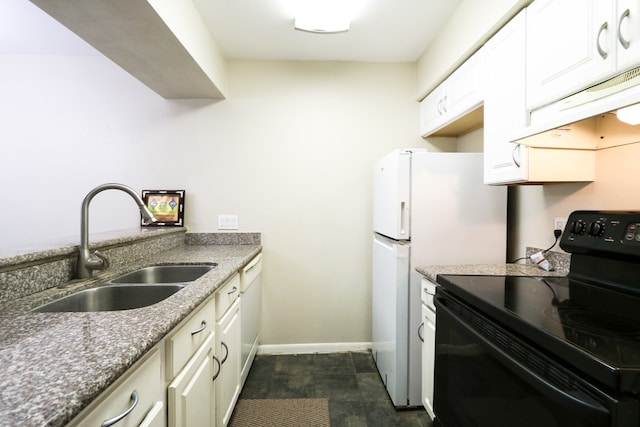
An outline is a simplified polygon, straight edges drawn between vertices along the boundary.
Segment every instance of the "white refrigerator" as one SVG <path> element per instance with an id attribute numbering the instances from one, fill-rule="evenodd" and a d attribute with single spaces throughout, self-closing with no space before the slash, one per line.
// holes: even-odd
<path id="1" fill-rule="evenodd" d="M 374 165 L 373 226 L 372 351 L 378 370 L 393 403 L 397 407 L 421 406 L 421 343 L 418 333 L 421 322 L 420 274 L 415 271 L 417 265 L 434 265 L 504 263 L 506 256 L 506 230 L 507 194 L 506 187 L 483 185 L 483 153 L 436 153 L 421 149 L 404 149 L 394 151 L 381 159 Z"/>

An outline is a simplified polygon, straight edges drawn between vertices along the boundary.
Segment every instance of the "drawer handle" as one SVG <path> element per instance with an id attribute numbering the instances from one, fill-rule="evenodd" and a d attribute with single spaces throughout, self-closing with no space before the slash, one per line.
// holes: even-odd
<path id="1" fill-rule="evenodd" d="M 201 332 L 205 329 L 206 329 L 207 325 L 206 321 L 203 320 L 201 324 L 201 327 L 191 332 L 191 334 L 192 336 Z"/>
<path id="2" fill-rule="evenodd" d="M 238 291 L 238 289 L 235 285 L 228 293 L 228 295 L 230 295 Z"/>
<path id="3" fill-rule="evenodd" d="M 216 362 L 218 366 L 217 372 L 215 374 L 212 379 L 212 381 L 215 381 L 219 375 L 221 370 L 221 364 L 218 358 L 214 355 L 212 356 L 214 361 L 215 362 Z"/>
<path id="4" fill-rule="evenodd" d="M 131 395 L 131 403 L 130 407 L 126 411 L 119 415 L 110 419 L 103 421 L 100 427 L 109 427 L 115 424 L 130 414 L 137 405 L 139 400 L 138 391 L 134 390 Z"/>
<path id="5" fill-rule="evenodd" d="M 421 332 L 422 329 L 423 331 L 424 326 L 424 322 L 422 322 L 419 327 L 418 330 L 418 336 L 420 340 L 420 341 L 424 343 L 424 338 Z"/>
<path id="6" fill-rule="evenodd" d="M 221 344 L 225 349 L 226 353 L 225 356 L 221 362 L 221 364 L 223 364 L 225 363 L 227 359 L 229 354 L 229 350 L 227 345 L 222 341 L 221 340 Z"/>

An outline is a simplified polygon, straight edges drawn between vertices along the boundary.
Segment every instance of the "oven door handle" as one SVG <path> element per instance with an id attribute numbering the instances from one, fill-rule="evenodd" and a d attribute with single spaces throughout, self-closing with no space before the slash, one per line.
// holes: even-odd
<path id="1" fill-rule="evenodd" d="M 525 380 L 533 387 L 542 393 L 576 414 L 583 414 L 582 418 L 593 421 L 599 419 L 605 422 L 609 419 L 610 414 L 607 408 L 591 397 L 583 393 L 579 396 L 571 394 L 553 384 L 543 377 L 532 371 L 518 361 L 507 354 L 467 324 L 459 319 L 445 304 L 437 295 L 435 299 L 436 309 L 437 316 L 446 315 L 454 322 L 463 328 L 477 340 L 501 363 L 505 365 L 513 372 L 521 378 Z M 436 337 L 438 328 L 446 322 L 437 320 Z M 436 339 L 436 352 L 437 350 L 437 337 Z"/>

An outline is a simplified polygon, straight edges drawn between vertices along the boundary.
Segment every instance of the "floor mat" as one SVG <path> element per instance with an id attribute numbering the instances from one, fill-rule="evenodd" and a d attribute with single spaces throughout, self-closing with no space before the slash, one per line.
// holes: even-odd
<path id="1" fill-rule="evenodd" d="M 330 427 L 328 399 L 238 399 L 228 427 Z"/>

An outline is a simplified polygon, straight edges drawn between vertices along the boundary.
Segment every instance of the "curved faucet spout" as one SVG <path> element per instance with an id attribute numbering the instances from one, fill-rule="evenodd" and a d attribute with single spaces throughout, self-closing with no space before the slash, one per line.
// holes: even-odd
<path id="1" fill-rule="evenodd" d="M 91 278 L 94 270 L 103 270 L 109 266 L 108 260 L 97 251 L 93 254 L 89 253 L 89 205 L 94 196 L 103 191 L 111 189 L 123 191 L 131 196 L 137 204 L 144 219 L 145 223 L 153 223 L 158 221 L 145 205 L 140 196 L 131 188 L 123 184 L 111 183 L 107 183 L 99 186 L 90 191 L 85 197 L 82 203 L 81 214 L 81 239 L 79 251 L 79 256 L 76 273 L 76 278 Z"/>

